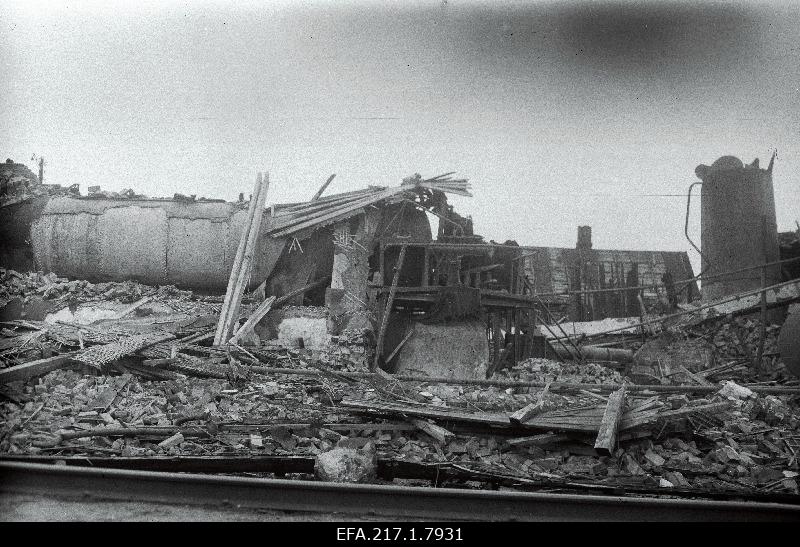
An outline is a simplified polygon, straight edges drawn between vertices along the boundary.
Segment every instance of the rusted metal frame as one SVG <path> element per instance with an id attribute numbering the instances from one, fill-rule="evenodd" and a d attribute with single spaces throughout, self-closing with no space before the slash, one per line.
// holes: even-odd
<path id="1" fill-rule="evenodd" d="M 370 370 L 374 371 L 378 366 L 379 360 L 382 352 L 385 334 L 395 295 L 401 271 L 404 261 L 407 247 L 404 244 L 401 249 L 395 268 L 392 284 L 390 290 L 381 320 L 381 324 L 379 330 L 375 356 Z"/>

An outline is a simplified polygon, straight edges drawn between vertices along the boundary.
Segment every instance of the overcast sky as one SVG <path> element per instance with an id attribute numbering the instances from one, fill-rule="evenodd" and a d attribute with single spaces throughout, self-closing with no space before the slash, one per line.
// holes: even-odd
<path id="1" fill-rule="evenodd" d="M 417 2 L 283 3 L 203 2 L 1 2 L 0 154 L 29 164 L 32 153 L 46 157 L 45 182 L 118 190 L 129 187 L 151 196 L 169 196 L 177 192 L 230 199 L 251 190 L 257 170 L 270 171 L 270 202 L 307 200 L 332 172 L 338 174 L 329 193 L 361 188 L 369 184 L 394 185 L 416 171 L 427 177 L 453 170 L 472 181 L 475 198 L 450 198 L 460 212 L 473 215 L 476 231 L 489 239 L 532 245 L 575 246 L 577 225 L 591 225 L 596 248 L 690 250 L 683 236 L 685 198 L 652 194 L 684 195 L 697 167 L 729 153 L 765 165 L 773 149 L 778 148 L 774 179 L 779 230 L 793 229 L 800 214 L 800 12 L 796 3 L 752 2 L 743 4 L 673 3 Z M 692 228 L 699 242 L 699 207 Z"/>

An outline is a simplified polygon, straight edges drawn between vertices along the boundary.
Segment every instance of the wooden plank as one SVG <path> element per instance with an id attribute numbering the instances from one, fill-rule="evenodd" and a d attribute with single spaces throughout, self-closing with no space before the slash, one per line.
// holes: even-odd
<path id="1" fill-rule="evenodd" d="M 401 248 L 396 266 L 390 291 L 382 318 L 378 334 L 375 357 L 372 365 L 371 370 L 378 368 L 379 359 L 383 349 L 383 345 L 385 334 L 393 304 L 401 270 L 403 265 L 407 248 L 404 244 Z"/>
<path id="2" fill-rule="evenodd" d="M 652 415 L 624 417 L 622 421 L 620 429 L 628 429 L 663 419 L 677 419 L 687 417 L 697 413 L 713 414 L 727 410 L 731 404 L 728 401 L 716 403 L 691 407 L 684 407 L 676 410 L 664 411 L 659 412 Z"/>
<path id="3" fill-rule="evenodd" d="M 537 395 L 537 400 L 530 404 L 529 404 L 510 415 L 509 418 L 510 423 L 517 425 L 524 423 L 537 414 L 541 413 L 544 408 L 544 399 L 549 391 L 550 383 L 548 382 L 544 389 Z"/>
<path id="4" fill-rule="evenodd" d="M 335 177 L 336 173 L 332 174 L 314 195 L 311 200 L 313 202 L 319 200 L 319 199 Z"/>
<path id="5" fill-rule="evenodd" d="M 412 422 L 416 427 L 433 438 L 438 442 L 442 444 L 447 444 L 456 437 L 453 433 L 442 427 L 425 420 L 419 419 L 413 419 Z"/>
<path id="6" fill-rule="evenodd" d="M 258 173 L 252 197 L 249 205 L 248 214 L 248 218 L 243 230 L 231 270 L 225 296 L 219 318 L 214 339 L 215 344 L 221 343 L 226 322 L 230 313 L 231 302 L 235 285 L 239 275 L 246 245 L 257 207 L 258 197 L 261 191 L 262 185 L 262 174 Z"/>
<path id="7" fill-rule="evenodd" d="M 42 375 L 61 368 L 70 363 L 72 357 L 81 350 L 76 351 L 30 362 L 14 366 L 0 370 L 0 383 L 6 383 L 28 379 L 34 377 Z"/>
<path id="8" fill-rule="evenodd" d="M 336 201 L 340 201 L 349 198 L 354 198 L 363 197 L 379 190 L 375 188 L 366 188 L 363 189 L 339 193 L 319 198 L 319 199 L 313 202 L 310 201 L 277 205 L 279 212 L 292 211 L 300 210 L 313 205 L 320 204 L 329 204 Z"/>
<path id="9" fill-rule="evenodd" d="M 381 401 L 363 401 L 345 398 L 340 403 L 341 408 L 363 411 L 370 414 L 421 417 L 447 421 L 454 421 L 470 423 L 476 423 L 485 425 L 506 427 L 510 425 L 505 415 L 484 412 L 480 413 L 465 412 L 444 407 L 432 407 L 432 405 L 416 405 L 404 404 Z"/>
<path id="10" fill-rule="evenodd" d="M 326 217 L 337 212 L 352 209 L 358 209 L 374 202 L 394 195 L 404 190 L 397 188 L 391 188 L 381 191 L 368 193 L 364 196 L 357 196 L 355 200 L 349 198 L 331 203 L 312 203 L 307 206 L 308 210 L 293 211 L 294 217 L 278 221 L 270 228 L 271 232 L 282 230 L 292 226 L 310 221 L 319 218 Z"/>
<path id="11" fill-rule="evenodd" d="M 228 319 L 228 323 L 224 334 L 223 341 L 232 335 L 233 329 L 239 319 L 239 313 L 241 301 L 251 276 L 253 259 L 255 255 L 263 217 L 265 202 L 269 187 L 269 177 L 267 172 L 263 178 L 262 186 L 253 220 L 253 224 L 248 235 L 248 239 L 243 259 L 241 271 L 234 290 L 233 298 L 231 302 L 231 313 Z"/>
<path id="12" fill-rule="evenodd" d="M 621 388 L 610 395 L 601 421 L 600 428 L 595 443 L 594 448 L 602 455 L 610 455 L 615 449 L 618 430 L 624 409 L 626 388 L 624 383 Z"/>
<path id="13" fill-rule="evenodd" d="M 271 309 L 277 297 L 271 296 L 261 303 L 242 326 L 229 341 L 230 344 L 237 344 L 242 337 L 250 333 L 255 326 Z"/>
<path id="14" fill-rule="evenodd" d="M 277 308 L 299 295 L 325 284 L 330 280 L 330 276 L 326 276 L 303 287 L 294 290 L 287 294 L 276 299 L 272 306 L 273 308 Z"/>
<path id="15" fill-rule="evenodd" d="M 263 178 L 263 183 L 260 172 L 257 182 L 261 182 L 258 193 L 252 224 L 248 231 L 244 253 L 235 284 L 231 290 L 228 304 L 227 315 L 223 321 L 222 316 L 215 336 L 214 345 L 220 345 L 227 341 L 230 337 L 234 326 L 237 321 L 242 297 L 251 272 L 253 259 L 263 217 L 264 205 L 269 186 L 269 178 L 267 173 Z"/>
<path id="16" fill-rule="evenodd" d="M 116 315 L 114 319 L 118 320 L 124 317 L 139 307 L 151 300 L 153 298 L 150 296 L 145 296 L 127 308 L 123 310 Z"/>
<path id="17" fill-rule="evenodd" d="M 328 210 L 361 200 L 370 194 L 366 193 L 362 195 L 357 195 L 339 198 L 334 200 L 324 201 L 323 200 L 312 202 L 287 210 L 279 211 L 271 218 L 275 219 L 273 227 L 277 225 L 304 218 L 314 212 Z"/>
<path id="18" fill-rule="evenodd" d="M 307 228 L 320 226 L 329 223 L 334 222 L 352 215 L 354 211 L 361 209 L 367 206 L 388 198 L 405 191 L 403 188 L 391 188 L 350 204 L 331 210 L 290 221 L 270 229 L 269 234 L 273 237 L 280 237 L 289 235 Z"/>
<path id="19" fill-rule="evenodd" d="M 683 373 L 693 381 L 699 385 L 706 386 L 713 386 L 714 384 L 704 378 L 703 377 L 693 373 L 684 366 L 679 364 L 680 371 Z"/>
<path id="20" fill-rule="evenodd" d="M 562 443 L 572 439 L 568 434 L 545 433 L 537 435 L 515 438 L 506 440 L 506 444 L 511 447 L 538 446 L 543 446 L 558 443 Z"/>
<path id="21" fill-rule="evenodd" d="M 411 329 L 400 342 L 391 353 L 387 358 L 385 362 L 388 364 L 397 354 L 401 350 L 403 346 L 411 337 L 414 333 L 414 329 Z M 379 371 L 381 369 L 376 369 Z"/>

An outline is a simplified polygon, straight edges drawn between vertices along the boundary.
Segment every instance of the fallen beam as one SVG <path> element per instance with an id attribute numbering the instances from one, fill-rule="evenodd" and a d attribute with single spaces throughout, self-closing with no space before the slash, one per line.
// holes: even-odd
<path id="1" fill-rule="evenodd" d="M 592 346 L 583 346 L 579 347 L 580 353 L 573 347 L 566 347 L 562 345 L 550 345 L 560 359 L 580 360 L 593 361 L 609 361 L 623 363 L 632 363 L 634 351 L 626 349 L 611 348 Z"/>
<path id="2" fill-rule="evenodd" d="M 415 426 L 419 429 L 433 438 L 441 444 L 447 444 L 456 437 L 453 433 L 442 427 L 422 419 L 413 419 L 412 421 Z"/>
<path id="3" fill-rule="evenodd" d="M 22 364 L 0 370 L 0 383 L 7 383 L 17 381 L 23 381 L 38 376 L 46 374 L 52 371 L 60 369 L 72 361 L 72 358 L 80 351 L 75 351 L 68 353 L 59 355 Z"/>
<path id="4" fill-rule="evenodd" d="M 319 199 L 335 177 L 336 173 L 332 174 L 314 195 L 311 200 L 313 202 L 319 200 Z"/>
<path id="5" fill-rule="evenodd" d="M 551 383 L 548 383 L 542 391 L 537 395 L 537 400 L 529 404 L 510 415 L 509 419 L 512 424 L 517 425 L 524 423 L 537 414 L 541 413 L 544 408 L 544 399 L 550 388 Z"/>
<path id="6" fill-rule="evenodd" d="M 613 452 L 616 445 L 617 433 L 624 410 L 626 389 L 624 383 L 621 388 L 610 395 L 600 424 L 600 428 L 595 443 L 594 448 L 602 455 L 608 456 Z"/>
<path id="7" fill-rule="evenodd" d="M 402 245 L 397 261 L 391 287 L 381 319 L 381 323 L 379 328 L 374 361 L 369 369 L 373 371 L 378 367 L 382 352 L 385 334 L 389 319 L 392 309 L 401 271 L 403 266 L 407 247 Z M 383 263 L 380 267 L 383 268 Z"/>
<path id="8" fill-rule="evenodd" d="M 271 309 L 276 299 L 273 295 L 265 300 L 264 300 L 241 327 L 235 333 L 228 343 L 233 345 L 237 344 L 242 337 L 250 333 L 255 326 Z"/>

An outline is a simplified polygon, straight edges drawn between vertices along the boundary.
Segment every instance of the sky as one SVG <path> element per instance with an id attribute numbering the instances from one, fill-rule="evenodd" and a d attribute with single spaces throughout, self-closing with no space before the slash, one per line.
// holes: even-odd
<path id="1" fill-rule="evenodd" d="M 45 157 L 45 182 L 120 191 L 127 187 L 156 198 L 178 193 L 229 199 L 251 192 L 257 171 L 270 172 L 269 203 L 308 200 L 331 173 L 337 173 L 328 194 L 376 185 L 394 185 L 415 172 L 427 177 L 453 171 L 472 182 L 474 198 L 450 197 L 458 212 L 473 216 L 476 233 L 500 242 L 511 238 L 521 244 L 574 247 L 578 225 L 592 225 L 594 248 L 689 251 L 696 270 L 698 258 L 684 237 L 685 195 L 697 165 L 731 153 L 748 163 L 758 156 L 764 166 L 777 148 L 774 177 L 778 230 L 795 229 L 800 209 L 800 2 L 465 2 L 460 0 L 407 2 L 239 2 L 207 1 L 118 2 L 0 1 L 0 154 L 34 167 L 33 154 Z M 699 207 L 692 208 L 690 231 L 699 242 Z"/>

